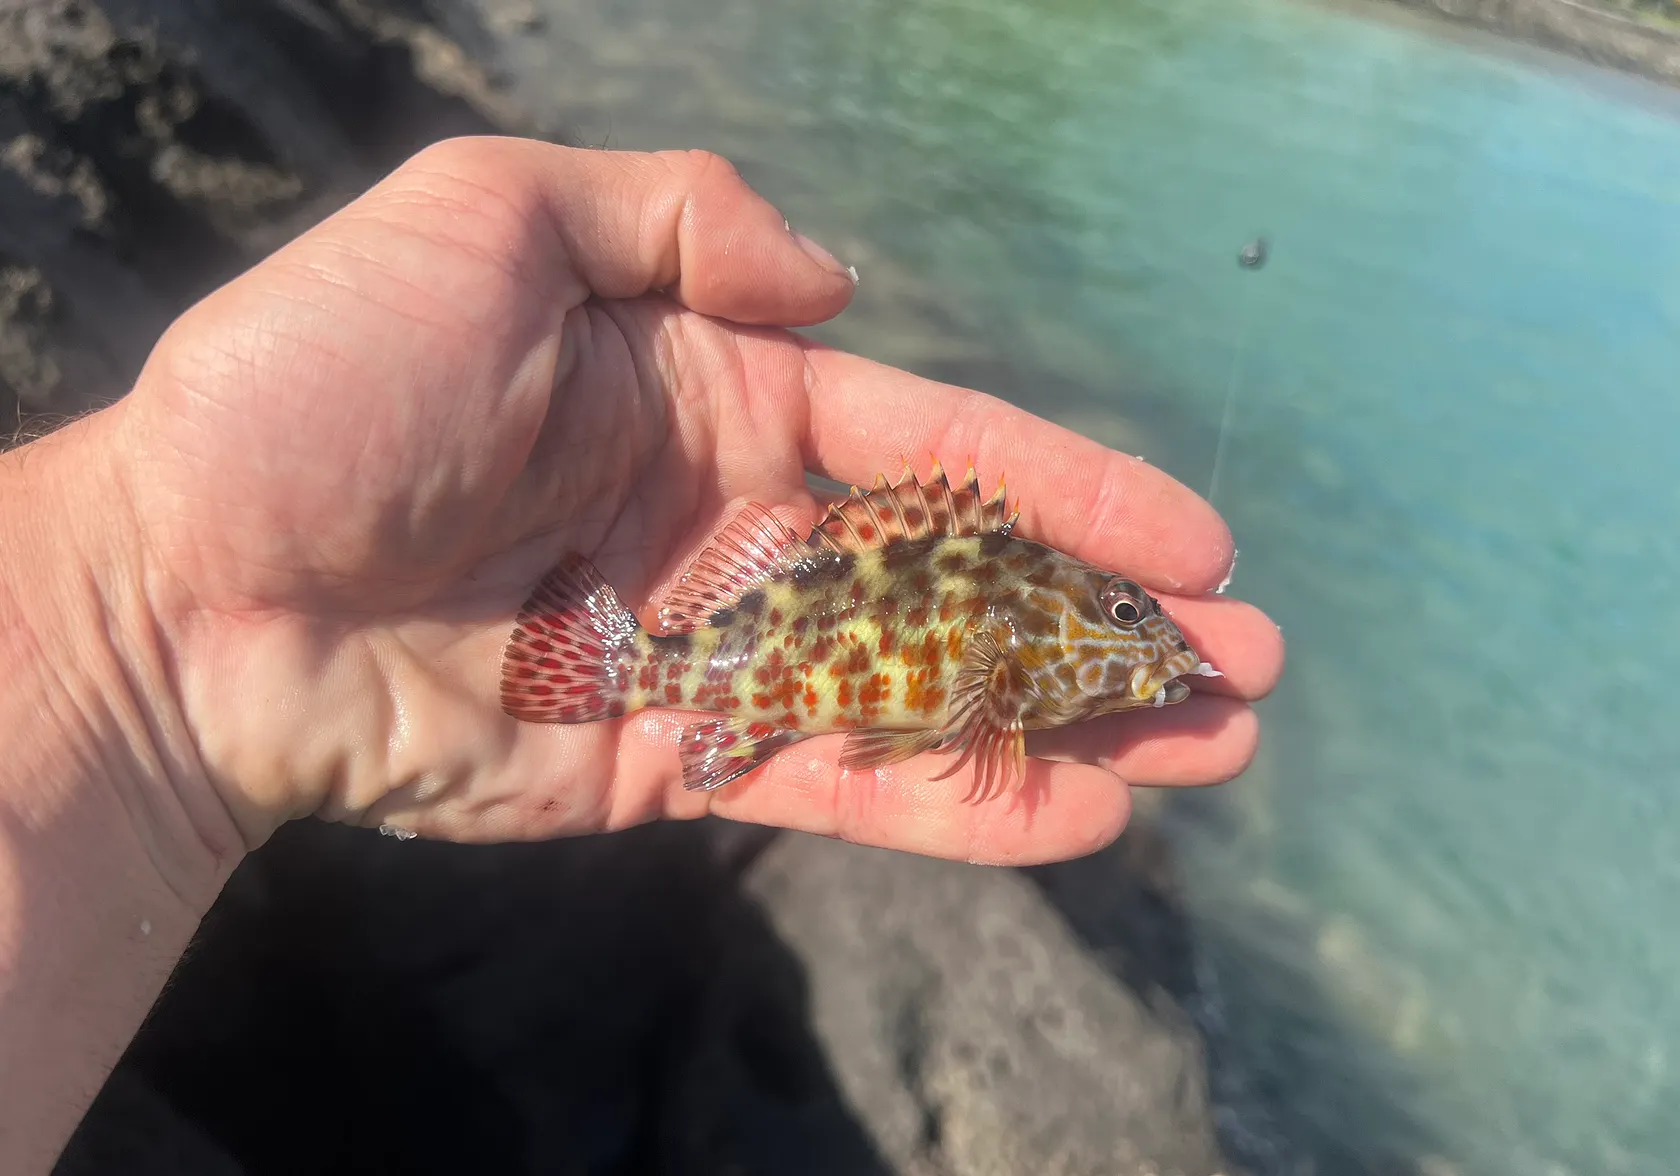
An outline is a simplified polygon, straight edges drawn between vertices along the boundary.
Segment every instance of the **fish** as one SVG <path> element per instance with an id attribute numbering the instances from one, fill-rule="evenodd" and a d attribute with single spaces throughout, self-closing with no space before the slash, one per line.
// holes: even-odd
<path id="1" fill-rule="evenodd" d="M 758 502 L 747 502 L 678 578 L 657 614 L 659 633 L 644 626 L 585 556 L 572 551 L 552 566 L 523 602 L 503 651 L 499 695 L 504 713 L 526 723 L 571 724 L 611 721 L 654 707 L 702 713 L 681 732 L 677 750 L 685 789 L 712 791 L 760 767 L 779 752 L 815 736 L 845 732 L 839 763 L 847 771 L 869 770 L 932 752 L 953 757 L 940 780 L 974 762 L 973 802 L 1020 791 L 1025 779 L 1025 734 L 1116 712 L 1177 704 L 1191 694 L 1186 676 L 1219 677 L 1140 583 L 1014 533 L 1020 510 L 1010 510 L 1004 483 L 984 502 L 973 466 L 956 488 L 935 459 L 927 482 L 918 481 L 907 462 L 896 485 L 881 474 L 867 493 L 855 486 L 801 537 Z"/>

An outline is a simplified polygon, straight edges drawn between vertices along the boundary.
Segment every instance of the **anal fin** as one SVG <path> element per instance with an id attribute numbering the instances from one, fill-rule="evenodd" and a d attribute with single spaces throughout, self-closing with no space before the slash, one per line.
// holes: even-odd
<path id="1" fill-rule="evenodd" d="M 679 757 L 682 768 L 684 789 L 694 791 L 712 791 L 762 765 L 776 753 L 809 737 L 807 733 L 765 722 L 733 717 L 705 720 L 685 728 L 679 746 Z"/>

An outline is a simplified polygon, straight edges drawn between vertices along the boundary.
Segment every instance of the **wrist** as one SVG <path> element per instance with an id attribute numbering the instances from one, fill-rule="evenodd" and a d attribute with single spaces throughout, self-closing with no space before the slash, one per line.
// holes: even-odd
<path id="1" fill-rule="evenodd" d="M 0 812 L 30 812 L 44 820 L 62 812 L 98 809 L 124 824 L 146 867 L 186 905 L 207 907 L 247 847 L 225 806 L 205 781 L 175 690 L 173 656 L 150 602 L 155 590 L 144 554 L 143 520 L 134 518 L 119 449 L 112 443 L 119 406 L 81 420 L 21 449 L 0 455 L 0 662 L 8 669 L 0 695 L 10 745 L 25 748 L 33 771 L 19 772 L 19 756 L 0 764 Z"/>
<path id="2" fill-rule="evenodd" d="M 143 1019 L 243 848 L 229 820 L 193 783 L 193 768 L 167 683 L 170 661 L 146 609 L 139 536 L 124 501 L 107 410 L 0 458 L 0 787 L 0 1104 L 0 1171 L 45 1174 Z"/>

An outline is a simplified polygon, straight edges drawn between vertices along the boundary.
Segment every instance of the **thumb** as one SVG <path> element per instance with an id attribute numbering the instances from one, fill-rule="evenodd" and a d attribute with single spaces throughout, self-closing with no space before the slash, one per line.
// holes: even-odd
<path id="1" fill-rule="evenodd" d="M 569 148 L 534 140 L 486 137 L 449 140 L 422 151 L 385 183 L 420 180 L 429 173 L 471 178 L 518 205 L 531 202 L 559 239 L 576 275 L 591 295 L 628 299 L 661 289 L 695 312 L 750 325 L 805 326 L 832 318 L 849 303 L 856 279 L 824 249 L 791 231 L 781 213 L 747 184 L 726 159 L 703 150 L 644 153 Z"/>

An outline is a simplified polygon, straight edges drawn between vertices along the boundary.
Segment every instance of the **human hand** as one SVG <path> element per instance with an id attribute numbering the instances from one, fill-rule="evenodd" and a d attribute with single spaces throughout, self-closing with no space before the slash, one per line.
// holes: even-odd
<path id="1" fill-rule="evenodd" d="M 1248 604 L 1203 595 L 1226 575 L 1232 543 L 1212 508 L 1157 470 L 976 392 L 940 385 L 815 345 L 786 331 L 839 313 L 854 287 L 838 264 L 807 254 L 775 211 L 714 156 L 581 151 L 516 140 L 459 140 L 427 150 L 359 200 L 191 309 L 164 336 L 110 428 L 116 483 L 132 512 L 147 622 L 166 654 L 185 747 L 167 760 L 189 807 L 225 810 L 245 847 L 259 843 L 284 819 L 307 813 L 463 841 L 525 839 L 612 829 L 655 818 L 717 814 L 944 856 L 1013 863 L 1073 856 L 1107 843 L 1127 819 L 1126 784 L 1207 784 L 1239 773 L 1256 747 L 1257 723 L 1246 702 L 1271 689 L 1283 662 L 1278 630 Z M 840 772 L 838 736 L 810 741 L 713 795 L 682 791 L 675 744 L 684 716 L 662 711 L 573 728 L 518 724 L 498 708 L 499 658 L 514 610 L 560 553 L 582 551 L 640 613 L 743 501 L 761 501 L 799 530 L 819 516 L 804 473 L 861 483 L 927 453 L 992 480 L 1005 471 L 1022 513 L 1016 532 L 1133 576 L 1158 595 L 1193 645 L 1225 674 L 1182 705 L 1034 737 L 1033 805 L 964 805 L 968 774 L 932 782 L 944 763 L 927 756 L 875 772 Z"/>

